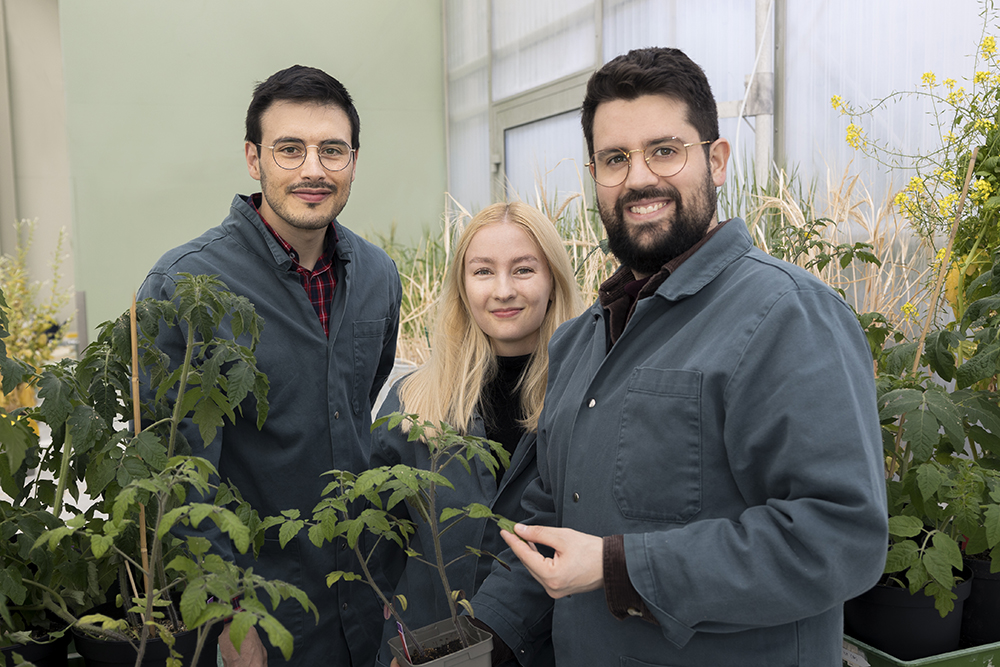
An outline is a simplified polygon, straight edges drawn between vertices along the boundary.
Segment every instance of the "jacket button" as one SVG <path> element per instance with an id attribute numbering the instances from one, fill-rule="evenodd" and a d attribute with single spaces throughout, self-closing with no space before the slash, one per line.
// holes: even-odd
<path id="1" fill-rule="evenodd" d="M 595 407 L 596 403 L 596 400 L 592 398 L 591 398 L 588 404 L 588 407 L 591 408 Z"/>
<path id="2" fill-rule="evenodd" d="M 578 492 L 574 492 L 572 496 L 572 500 L 575 502 L 579 502 L 580 498 L 580 496 Z"/>
<path id="3" fill-rule="evenodd" d="M 334 416 L 335 419 L 339 419 L 339 411 L 335 411 Z"/>
<path id="4" fill-rule="evenodd" d="M 348 608 L 348 602 L 347 604 L 346 602 L 342 604 L 342 609 L 346 611 Z"/>

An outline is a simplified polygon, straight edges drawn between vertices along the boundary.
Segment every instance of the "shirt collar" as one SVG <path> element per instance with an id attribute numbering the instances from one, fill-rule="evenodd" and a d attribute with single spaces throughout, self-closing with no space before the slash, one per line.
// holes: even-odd
<path id="1" fill-rule="evenodd" d="M 267 230 L 275 239 L 290 258 L 296 263 L 300 260 L 298 254 L 292 246 L 283 239 L 273 227 L 269 224 L 260 211 L 260 206 L 262 199 L 262 193 L 258 192 L 246 198 L 247 202 L 252 206 Z M 332 259 L 334 255 L 334 251 L 339 240 L 335 221 L 331 221 L 329 230 L 325 238 L 325 244 L 323 257 Z"/>

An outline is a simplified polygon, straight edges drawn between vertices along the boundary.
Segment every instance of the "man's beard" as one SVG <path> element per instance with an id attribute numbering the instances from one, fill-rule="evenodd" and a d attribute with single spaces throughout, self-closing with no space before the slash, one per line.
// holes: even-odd
<path id="1" fill-rule="evenodd" d="M 704 188 L 687 203 L 682 201 L 679 190 L 668 184 L 661 188 L 649 188 L 638 191 L 628 191 L 616 201 L 612 209 L 598 201 L 600 214 L 607 233 L 609 248 L 621 263 L 641 275 L 651 275 L 656 273 L 668 262 L 683 254 L 704 237 L 716 212 L 717 194 L 709 173 L 705 176 Z M 666 228 L 662 227 L 664 221 L 653 221 L 640 225 L 628 225 L 624 220 L 625 207 L 642 199 L 667 198 L 672 200 L 673 215 L 666 223 Z"/>
<path id="2" fill-rule="evenodd" d="M 295 183 L 285 186 L 283 193 L 278 185 L 272 185 L 268 180 L 263 170 L 261 170 L 260 179 L 262 194 L 268 205 L 279 217 L 292 227 L 304 230 L 311 230 L 322 229 L 330 225 L 343 209 L 350 194 L 350 181 L 346 186 L 346 192 L 340 194 L 338 184 L 326 182 L 319 184 L 305 182 L 301 183 Z M 294 196 L 291 191 L 299 187 L 330 190 L 333 200 L 332 207 L 326 215 L 308 213 L 300 214 L 295 212 L 290 205 Z M 329 199 L 320 204 L 306 204 L 307 211 L 312 212 L 322 206 L 330 206 Z"/>

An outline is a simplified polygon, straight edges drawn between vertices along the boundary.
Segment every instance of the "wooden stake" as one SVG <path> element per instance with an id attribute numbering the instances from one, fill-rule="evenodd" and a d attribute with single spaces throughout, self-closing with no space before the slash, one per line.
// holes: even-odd
<path id="1" fill-rule="evenodd" d="M 972 152 L 962 191 L 956 209 L 955 217 L 946 247 L 944 256 L 939 267 L 932 299 L 929 304 L 929 309 L 923 330 L 919 339 L 914 363 L 911 374 L 916 376 L 926 338 L 933 320 L 936 314 L 936 310 L 941 297 L 944 279 L 950 262 L 952 248 L 957 234 L 957 229 L 960 223 L 964 205 L 974 173 L 974 168 L 980 146 L 975 146 Z"/>

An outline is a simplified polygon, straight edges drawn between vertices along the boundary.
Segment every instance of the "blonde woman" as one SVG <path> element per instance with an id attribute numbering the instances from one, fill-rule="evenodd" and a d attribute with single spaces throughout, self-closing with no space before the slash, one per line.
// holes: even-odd
<path id="1" fill-rule="evenodd" d="M 460 507 L 472 502 L 483 503 L 515 521 L 524 516 L 519 503 L 524 488 L 536 478 L 535 433 L 546 387 L 548 359 L 547 344 L 558 325 L 582 312 L 582 304 L 568 256 L 552 222 L 536 209 L 521 202 L 491 205 L 476 215 L 462 232 L 444 284 L 432 341 L 432 351 L 428 363 L 392 387 L 379 415 L 400 411 L 419 415 L 424 421 L 445 421 L 464 433 L 485 436 L 502 444 L 511 455 L 510 466 L 495 477 L 475 460 L 471 476 L 460 466 L 446 471 L 455 489 L 439 488 L 442 507 Z M 403 619 L 414 629 L 448 617 L 448 606 L 436 575 L 422 562 L 400 557 L 386 568 L 390 581 L 399 577 L 395 590 L 409 601 Z M 422 442 L 408 442 L 404 433 L 381 426 L 373 435 L 371 466 L 402 464 L 427 467 L 427 449 Z M 505 547 L 497 528 L 484 522 L 464 521 L 443 535 L 446 562 L 464 554 L 466 545 L 498 555 Z M 451 586 L 471 598 L 494 564 L 493 558 L 468 556 L 448 567 Z M 415 516 L 408 517 L 418 524 L 411 546 L 422 554 L 432 553 L 428 527 Z M 551 664 L 551 644 L 538 648 L 540 664 Z M 389 665 L 392 656 L 383 641 L 378 664 Z M 397 635 L 395 621 L 386 622 L 383 640 Z"/>

